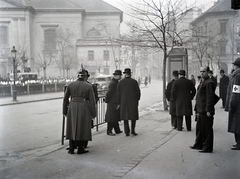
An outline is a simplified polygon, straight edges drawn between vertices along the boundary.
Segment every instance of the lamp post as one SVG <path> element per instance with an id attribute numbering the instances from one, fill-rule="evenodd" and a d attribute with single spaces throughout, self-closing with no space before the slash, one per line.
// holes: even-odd
<path id="1" fill-rule="evenodd" d="M 15 46 L 13 46 L 13 50 L 12 48 L 11 52 L 13 60 L 13 78 L 14 82 L 13 87 L 13 92 L 12 90 L 13 94 L 13 101 L 17 101 L 17 97 L 16 82 L 16 57 L 17 49 L 16 51 Z"/>

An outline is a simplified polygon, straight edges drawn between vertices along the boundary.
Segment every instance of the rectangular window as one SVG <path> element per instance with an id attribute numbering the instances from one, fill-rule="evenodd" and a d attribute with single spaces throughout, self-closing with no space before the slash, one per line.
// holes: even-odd
<path id="1" fill-rule="evenodd" d="M 219 20 L 220 30 L 220 34 L 226 34 L 227 32 L 227 20 Z"/>
<path id="2" fill-rule="evenodd" d="M 44 31 L 45 43 L 45 50 L 48 51 L 55 51 L 56 49 L 56 30 L 54 29 L 47 29 Z"/>
<path id="3" fill-rule="evenodd" d="M 219 44 L 220 49 L 219 47 L 220 52 L 220 55 L 226 55 L 226 42 L 224 41 L 220 41 Z"/>
<path id="4" fill-rule="evenodd" d="M 103 57 L 104 61 L 109 61 L 109 50 L 104 50 Z"/>
<path id="5" fill-rule="evenodd" d="M 8 27 L 6 26 L 0 26 L 0 46 L 8 46 Z"/>
<path id="6" fill-rule="evenodd" d="M 89 50 L 88 53 L 88 61 L 94 61 L 94 51 L 93 50 Z"/>
<path id="7" fill-rule="evenodd" d="M 236 49 L 237 47 L 236 51 L 239 56 L 240 52 L 240 42 L 237 42 L 237 46 Z"/>

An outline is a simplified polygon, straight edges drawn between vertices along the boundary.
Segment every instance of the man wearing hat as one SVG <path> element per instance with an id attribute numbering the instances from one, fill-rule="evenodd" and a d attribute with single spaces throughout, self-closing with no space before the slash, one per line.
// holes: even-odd
<path id="1" fill-rule="evenodd" d="M 172 73 L 172 75 L 173 79 L 167 84 L 167 88 L 165 92 L 166 97 L 167 99 L 170 103 L 170 108 L 169 112 L 171 116 L 171 124 L 173 129 L 176 129 L 177 127 L 177 120 L 176 111 L 176 107 L 175 103 L 171 97 L 171 92 L 173 83 L 177 80 L 179 75 L 177 70 L 174 70 Z"/>
<path id="2" fill-rule="evenodd" d="M 236 144 L 234 146 L 233 144 L 232 150 L 240 150 L 240 105 L 240 57 L 239 57 L 233 62 L 234 70 L 230 76 L 229 87 L 228 85 L 227 96 L 226 101 L 225 110 L 229 112 L 228 119 L 228 132 L 233 133 L 234 133 L 235 137 Z"/>
<path id="3" fill-rule="evenodd" d="M 63 102 L 63 115 L 67 116 L 66 139 L 70 139 L 70 147 L 68 153 L 73 155 L 74 153 L 75 146 L 78 146 L 78 154 L 88 153 L 88 151 L 83 149 L 86 141 L 92 141 L 91 126 L 91 120 L 96 117 L 95 99 L 93 90 L 92 85 L 88 84 L 85 80 L 87 73 L 83 68 L 78 74 L 78 79 L 67 86 L 64 97 Z M 69 98 L 71 98 L 70 103 Z"/>
<path id="4" fill-rule="evenodd" d="M 217 80 L 213 75 L 213 71 L 211 70 L 209 70 L 208 74 L 210 79 L 212 80 L 215 86 L 215 90 L 217 86 Z"/>
<path id="5" fill-rule="evenodd" d="M 107 135 L 113 136 L 116 135 L 112 133 L 112 129 L 114 129 L 115 133 L 118 134 L 122 133 L 119 126 L 120 116 L 120 110 L 118 106 L 117 91 L 117 87 L 118 83 L 121 78 L 122 74 L 121 70 L 114 70 L 116 71 L 112 74 L 114 75 L 109 84 L 107 93 L 106 94 L 105 101 L 107 104 L 107 108 L 105 116 L 105 120 L 107 123 Z"/>
<path id="6" fill-rule="evenodd" d="M 219 93 L 220 97 L 222 100 L 222 108 L 225 108 L 226 98 L 228 85 L 229 83 L 229 77 L 225 75 L 225 71 L 221 69 L 220 72 L 220 77 L 221 75 L 219 86 Z"/>
<path id="7" fill-rule="evenodd" d="M 120 119 L 125 121 L 124 122 L 124 131 L 127 137 L 128 135 L 129 137 L 130 133 L 135 136 L 138 134 L 135 131 L 136 121 L 139 118 L 138 107 L 139 102 L 141 94 L 139 86 L 137 81 L 136 80 L 131 78 L 132 73 L 130 68 L 126 68 L 123 73 L 125 74 L 125 78 L 119 82 L 117 90 L 118 96 L 118 105 L 120 105 Z M 129 123 L 129 119 L 131 122 L 131 130 L 130 132 Z"/>
<path id="8" fill-rule="evenodd" d="M 185 116 L 186 126 L 187 130 L 190 131 L 191 131 L 191 125 L 192 105 L 192 101 L 195 95 L 196 91 L 194 85 L 191 80 L 185 78 L 186 73 L 185 70 L 180 70 L 179 73 L 180 78 L 173 83 L 173 86 L 171 92 L 171 96 L 176 105 L 177 126 L 178 131 L 182 131 L 183 116 Z"/>

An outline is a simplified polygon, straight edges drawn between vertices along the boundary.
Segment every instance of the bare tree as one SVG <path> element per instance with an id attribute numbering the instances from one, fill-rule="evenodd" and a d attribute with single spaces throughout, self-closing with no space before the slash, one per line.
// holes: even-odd
<path id="1" fill-rule="evenodd" d="M 38 69 L 42 69 L 43 71 L 44 79 L 48 78 L 47 77 L 47 67 L 49 67 L 52 63 L 53 61 L 56 57 L 56 53 L 53 51 L 46 50 L 42 50 L 42 52 L 40 52 L 39 51 L 38 56 L 35 63 L 36 63 L 36 67 L 38 67 Z"/>
<path id="2" fill-rule="evenodd" d="M 167 59 L 171 50 L 176 44 L 176 42 L 180 42 L 182 41 L 176 29 L 176 23 L 179 18 L 183 15 L 186 10 L 185 5 L 181 0 L 139 0 L 141 1 L 136 1 L 134 5 L 128 4 L 127 7 L 129 10 L 131 16 L 137 20 L 128 24 L 134 31 L 138 33 L 138 35 L 142 39 L 137 39 L 136 43 L 141 46 L 155 48 L 159 48 L 163 53 L 163 88 L 162 93 L 163 91 L 163 96 L 164 110 L 167 110 L 167 106 L 165 93 L 166 83 L 166 71 Z"/>

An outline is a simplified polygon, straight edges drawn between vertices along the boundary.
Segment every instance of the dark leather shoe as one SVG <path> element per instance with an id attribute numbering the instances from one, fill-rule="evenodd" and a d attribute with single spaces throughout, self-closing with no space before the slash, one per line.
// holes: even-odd
<path id="1" fill-rule="evenodd" d="M 74 154 L 74 150 L 69 150 L 68 153 L 70 154 Z"/>
<path id="2" fill-rule="evenodd" d="M 204 150 L 200 150 L 199 153 L 212 153 L 212 151 Z"/>
<path id="3" fill-rule="evenodd" d="M 137 136 L 138 134 L 134 132 L 133 134 L 132 132 L 132 135 Z"/>
<path id="4" fill-rule="evenodd" d="M 240 147 L 236 147 L 238 146 L 231 148 L 231 150 L 240 150 Z"/>
<path id="5" fill-rule="evenodd" d="M 107 135 L 111 136 L 115 136 L 115 134 L 111 133 L 107 133 Z"/>
<path id="6" fill-rule="evenodd" d="M 193 145 L 194 146 L 188 146 L 192 149 L 201 150 L 203 149 L 200 147 L 195 146 Z"/>
<path id="7" fill-rule="evenodd" d="M 126 134 L 126 136 L 129 136 L 131 134 Z"/>
<path id="8" fill-rule="evenodd" d="M 82 154 L 90 152 L 87 150 L 82 149 L 83 150 L 78 150 L 77 154 Z"/>
<path id="9" fill-rule="evenodd" d="M 123 132 L 124 131 L 118 131 L 120 132 L 116 132 L 116 134 L 119 134 Z"/>

